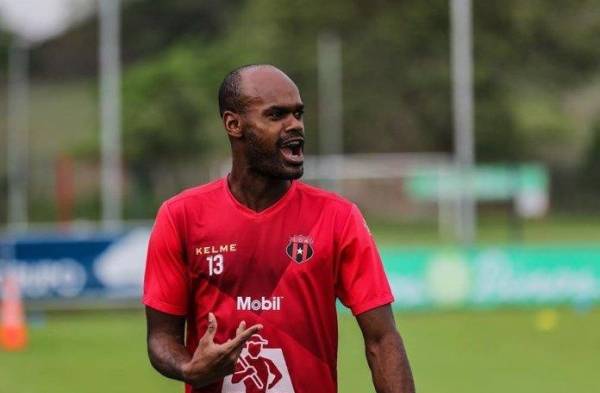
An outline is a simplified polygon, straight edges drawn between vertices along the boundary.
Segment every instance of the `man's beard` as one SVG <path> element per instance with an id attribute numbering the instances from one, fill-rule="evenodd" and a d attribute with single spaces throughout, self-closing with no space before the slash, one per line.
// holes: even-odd
<path id="1" fill-rule="evenodd" d="M 279 151 L 279 147 L 283 141 L 278 140 L 276 145 L 271 147 L 265 146 L 257 136 L 255 130 L 248 128 L 244 134 L 247 139 L 246 148 L 246 160 L 248 165 L 251 170 L 263 176 L 283 180 L 294 180 L 303 176 L 303 166 L 287 166 L 281 156 Z"/>

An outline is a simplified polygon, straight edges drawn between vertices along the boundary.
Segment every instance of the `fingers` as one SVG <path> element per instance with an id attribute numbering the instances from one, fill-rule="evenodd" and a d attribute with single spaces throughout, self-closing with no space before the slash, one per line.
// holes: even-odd
<path id="1" fill-rule="evenodd" d="M 223 345 L 227 350 L 232 351 L 241 350 L 241 347 L 249 337 L 261 330 L 263 326 L 259 324 L 254 325 L 246 329 L 246 322 L 242 320 L 236 330 L 236 336 L 232 339 L 228 339 Z M 201 341 L 206 341 L 214 343 L 214 338 L 216 334 L 218 326 L 217 320 L 213 312 L 208 312 L 208 324 L 207 329 L 204 335 L 201 339 Z"/>
<path id="2" fill-rule="evenodd" d="M 209 312 L 208 317 L 208 326 L 206 331 L 203 337 L 202 336 L 202 340 L 208 340 L 209 342 L 213 342 L 217 329 L 217 320 L 215 316 L 212 312 Z"/>
<path id="3" fill-rule="evenodd" d="M 236 336 L 237 336 L 243 332 L 246 326 L 246 325 L 245 321 L 241 321 L 240 324 L 236 330 Z"/>
<path id="4" fill-rule="evenodd" d="M 263 326 L 259 324 L 253 326 L 245 330 L 245 321 L 241 322 L 236 331 L 236 335 L 233 340 L 229 340 L 224 344 L 225 349 L 229 354 L 229 358 L 231 362 L 235 364 L 240 356 L 245 343 L 252 335 L 261 330 Z"/>
<path id="5" fill-rule="evenodd" d="M 238 334 L 236 336 L 232 341 L 227 344 L 228 348 L 232 350 L 243 345 L 248 338 L 262 329 L 263 327 L 260 323 L 252 326 L 245 330 L 243 330 Z"/>
<path id="6" fill-rule="evenodd" d="M 241 355 L 244 345 L 242 345 L 246 342 L 242 342 L 241 344 L 236 347 L 233 347 L 229 350 L 231 351 L 230 353 L 231 357 L 234 362 L 237 362 L 237 360 Z"/>

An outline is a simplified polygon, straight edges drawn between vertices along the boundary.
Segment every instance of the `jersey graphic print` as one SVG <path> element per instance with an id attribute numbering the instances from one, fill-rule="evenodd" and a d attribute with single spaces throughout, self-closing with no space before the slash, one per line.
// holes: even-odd
<path id="1" fill-rule="evenodd" d="M 299 235 L 291 237 L 289 242 L 286 248 L 286 254 L 293 260 L 297 263 L 303 263 L 308 261 L 312 257 L 314 253 L 312 245 L 313 245 L 313 241 L 311 237 L 307 236 Z"/>
<path id="2" fill-rule="evenodd" d="M 269 342 L 258 334 L 254 334 L 246 343 L 246 345 L 239 358 L 233 374 L 224 379 L 222 393 L 294 393 L 291 381 L 282 350 L 278 348 L 264 348 Z"/>

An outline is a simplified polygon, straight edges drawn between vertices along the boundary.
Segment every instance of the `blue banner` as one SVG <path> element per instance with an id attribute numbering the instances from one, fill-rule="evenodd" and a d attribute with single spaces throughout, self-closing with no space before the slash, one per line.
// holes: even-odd
<path id="1" fill-rule="evenodd" d="M 23 295 L 26 300 L 46 300 L 83 299 L 93 300 L 112 299 L 133 299 L 140 296 L 149 230 L 144 228 L 121 234 L 108 234 L 84 236 L 71 235 L 23 236 L 8 237 L 0 240 L 0 275 L 10 274 L 17 278 Z"/>

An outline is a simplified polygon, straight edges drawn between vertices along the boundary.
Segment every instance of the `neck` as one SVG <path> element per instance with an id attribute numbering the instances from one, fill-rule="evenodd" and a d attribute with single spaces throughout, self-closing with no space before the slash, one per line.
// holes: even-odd
<path id="1" fill-rule="evenodd" d="M 232 170 L 228 178 L 228 185 L 231 192 L 237 201 L 254 211 L 259 212 L 268 208 L 274 204 L 284 195 L 291 185 L 291 181 L 269 177 L 256 173 L 245 167 L 240 167 L 234 164 Z"/>

